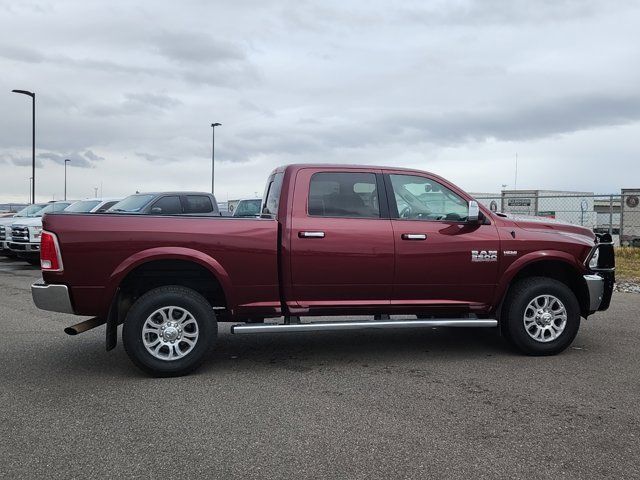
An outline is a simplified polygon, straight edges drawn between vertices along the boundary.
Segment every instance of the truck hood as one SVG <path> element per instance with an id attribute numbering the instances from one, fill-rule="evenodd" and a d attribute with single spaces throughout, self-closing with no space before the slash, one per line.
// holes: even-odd
<path id="1" fill-rule="evenodd" d="M 544 217 L 528 216 L 524 215 L 502 214 L 520 228 L 527 230 L 543 232 L 564 234 L 584 241 L 585 240 L 595 241 L 596 237 L 593 231 L 587 227 L 579 226 L 557 220 Z"/>
<path id="2" fill-rule="evenodd" d="M 42 226 L 42 217 L 25 217 L 23 218 L 14 218 L 12 224 L 12 225 L 29 226 L 27 227 L 38 226 Z"/>

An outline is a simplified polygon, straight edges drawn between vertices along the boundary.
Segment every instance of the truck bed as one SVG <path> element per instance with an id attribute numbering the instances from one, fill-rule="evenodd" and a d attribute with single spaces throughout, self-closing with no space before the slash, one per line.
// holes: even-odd
<path id="1" fill-rule="evenodd" d="M 278 312 L 280 308 L 277 265 L 278 227 L 276 220 L 256 218 L 161 216 L 152 216 L 117 214 L 51 214 L 44 217 L 43 228 L 58 235 L 64 266 L 64 272 L 42 272 L 45 282 L 69 285 L 75 314 L 105 316 L 118 286 L 125 276 L 151 256 L 157 260 L 167 260 L 196 262 L 219 278 L 226 296 L 226 307 L 235 312 L 260 310 Z"/>

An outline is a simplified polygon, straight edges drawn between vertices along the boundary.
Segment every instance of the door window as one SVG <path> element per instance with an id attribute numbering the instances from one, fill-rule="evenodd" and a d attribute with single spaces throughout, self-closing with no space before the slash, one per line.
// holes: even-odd
<path id="1" fill-rule="evenodd" d="M 151 214 L 168 215 L 175 215 L 182 214 L 182 209 L 179 197 L 177 196 L 165 196 L 160 199 L 154 203 L 151 209 Z M 159 208 L 159 211 L 155 210 Z"/>
<path id="2" fill-rule="evenodd" d="M 185 213 L 195 214 L 198 213 L 209 213 L 213 212 L 213 205 L 211 201 L 210 197 L 202 195 L 186 195 L 185 198 L 186 198 Z"/>
<path id="3" fill-rule="evenodd" d="M 376 176 L 372 173 L 316 173 L 311 177 L 308 202 L 308 212 L 309 216 L 333 217 L 364 218 L 380 218 L 378 195 L 376 184 Z"/>
<path id="4" fill-rule="evenodd" d="M 409 175 L 400 175 L 390 174 L 390 178 L 397 207 L 398 218 L 402 219 L 432 221 L 446 221 L 459 222 L 466 221 L 468 214 L 468 205 L 467 201 L 443 185 L 431 179 L 419 176 Z"/>

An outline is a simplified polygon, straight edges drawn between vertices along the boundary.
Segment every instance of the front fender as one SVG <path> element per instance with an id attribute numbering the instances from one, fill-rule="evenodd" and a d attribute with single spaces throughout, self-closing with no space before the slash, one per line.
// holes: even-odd
<path id="1" fill-rule="evenodd" d="M 572 255 L 566 252 L 555 250 L 540 250 L 532 252 L 526 254 L 516 260 L 508 266 L 501 276 L 496 289 L 493 305 L 499 305 L 503 299 L 514 277 L 523 269 L 535 263 L 545 261 L 558 261 L 566 264 L 573 268 L 577 274 L 582 274 L 585 270 L 584 266 Z"/>

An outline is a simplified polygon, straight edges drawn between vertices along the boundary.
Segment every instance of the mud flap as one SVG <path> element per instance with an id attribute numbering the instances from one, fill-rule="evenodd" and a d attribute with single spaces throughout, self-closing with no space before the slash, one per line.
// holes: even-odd
<path id="1" fill-rule="evenodd" d="M 107 318 L 106 325 L 106 351 L 109 351 L 115 348 L 117 344 L 117 335 L 118 319 L 119 315 L 118 308 L 120 296 L 120 291 L 118 290 L 110 306 Z"/>

